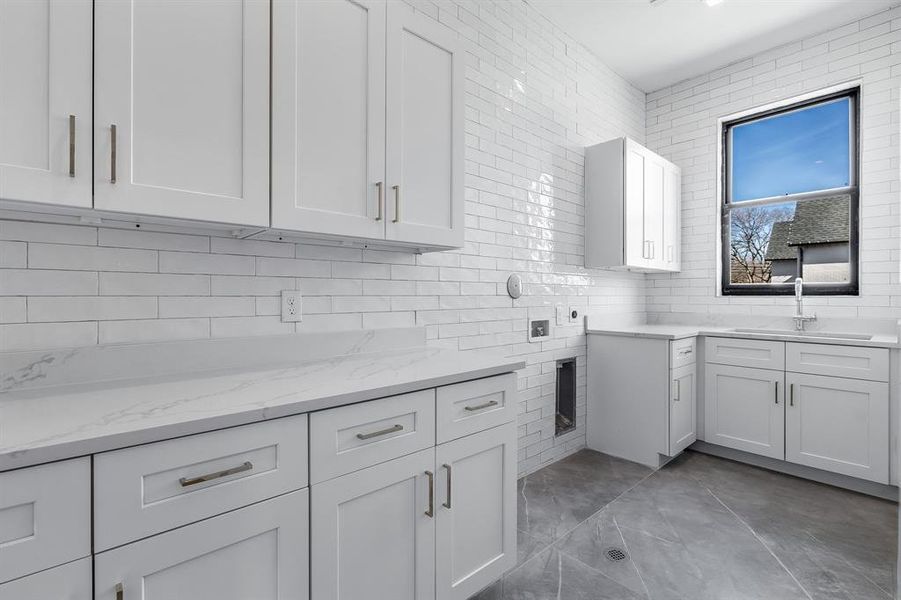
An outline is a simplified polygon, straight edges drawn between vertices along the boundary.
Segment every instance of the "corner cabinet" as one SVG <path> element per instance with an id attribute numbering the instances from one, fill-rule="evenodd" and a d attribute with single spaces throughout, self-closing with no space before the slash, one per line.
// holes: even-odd
<path id="1" fill-rule="evenodd" d="M 92 91 L 91 80 L 92 58 L 92 0 L 42 0 L 22 1 L 0 0 L 0 198 L 7 200 L 88 208 L 92 206 L 91 173 Z"/>
<path id="2" fill-rule="evenodd" d="M 619 138 L 585 149 L 585 186 L 586 208 L 585 233 L 586 247 L 585 266 L 591 268 L 615 268 L 649 272 L 678 272 L 681 268 L 681 170 L 675 165 L 628 138 Z"/>
<path id="3" fill-rule="evenodd" d="M 94 207 L 100 210 L 184 219 L 267 227 L 269 220 L 269 86 L 270 4 L 263 0 L 217 0 L 210 2 L 160 2 L 153 0 L 95 0 L 94 143 Z"/>
<path id="4" fill-rule="evenodd" d="M 273 1 L 272 225 L 274 230 L 330 237 L 351 237 L 418 247 L 461 247 L 463 243 L 463 74 L 465 55 L 454 32 L 398 3 L 381 0 L 336 0 L 332 2 L 298 2 L 294 0 Z"/>

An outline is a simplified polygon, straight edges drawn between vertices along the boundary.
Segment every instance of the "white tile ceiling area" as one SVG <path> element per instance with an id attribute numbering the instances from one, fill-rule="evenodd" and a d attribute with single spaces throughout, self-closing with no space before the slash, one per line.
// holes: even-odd
<path id="1" fill-rule="evenodd" d="M 768 49 L 821 32 L 900 4 L 901 0 L 724 0 L 712 7 L 702 0 L 606 0 L 528 0 L 541 12 L 621 75 L 647 93 L 721 67 Z"/>

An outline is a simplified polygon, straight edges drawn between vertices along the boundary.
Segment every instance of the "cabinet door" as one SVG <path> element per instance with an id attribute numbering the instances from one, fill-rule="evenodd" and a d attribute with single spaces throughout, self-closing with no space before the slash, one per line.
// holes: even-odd
<path id="1" fill-rule="evenodd" d="M 0 600 L 90 600 L 92 595 L 92 559 L 88 557 L 67 564 L 44 571 L 0 585 Z"/>
<path id="2" fill-rule="evenodd" d="M 438 507 L 434 492 L 434 448 L 429 449 L 314 485 L 311 492 L 312 553 L 311 557 L 312 597 L 333 600 L 367 600 L 375 598 L 397 600 L 430 600 L 435 595 L 435 525 L 434 512 Z M 430 487 L 429 473 L 433 481 Z"/>
<path id="3" fill-rule="evenodd" d="M 643 222 L 644 232 L 644 238 L 647 242 L 648 266 L 655 269 L 663 269 L 667 268 L 665 257 L 664 234 L 664 193 L 666 180 L 663 160 L 649 151 L 646 151 L 644 178 L 644 218 Z"/>
<path id="4" fill-rule="evenodd" d="M 306 2 L 294 0 L 275 0 L 273 7 L 273 100 L 272 226 L 281 229 L 378 239 L 384 238 L 385 102 L 385 0 L 336 0 L 332 2 Z"/>
<path id="5" fill-rule="evenodd" d="M 669 456 L 674 456 L 692 444 L 697 439 L 696 432 L 697 417 L 696 408 L 696 365 L 693 364 L 673 370 L 671 396 L 669 404 Z"/>
<path id="6" fill-rule="evenodd" d="M 269 225 L 269 38 L 270 8 L 268 0 L 212 0 L 201 2 L 161 2 L 157 0 L 95 0 L 95 132 L 94 139 L 95 209 L 236 224 L 263 226 Z"/>
<path id="7" fill-rule="evenodd" d="M 308 598 L 308 491 L 304 489 L 95 555 L 95 600 L 172 600 L 178 598 L 229 600 L 300 600 Z M 122 585 L 122 595 L 117 597 L 117 585 Z"/>
<path id="8" fill-rule="evenodd" d="M 784 460 L 785 417 L 784 402 L 784 372 L 711 364 L 706 366 L 705 400 L 705 438 L 707 442 Z"/>
<path id="9" fill-rule="evenodd" d="M 516 424 L 510 423 L 437 446 L 436 456 L 439 478 L 437 489 L 438 498 L 436 563 L 437 595 L 438 600 L 465 600 L 496 580 L 516 564 Z"/>
<path id="10" fill-rule="evenodd" d="M 649 246 L 645 232 L 645 190 L 646 180 L 645 175 L 647 159 L 643 148 L 626 138 L 624 149 L 624 192 L 625 196 L 624 203 L 625 266 L 632 267 L 647 267 L 650 255 Z"/>
<path id="11" fill-rule="evenodd" d="M 663 221 L 663 238 L 661 258 L 664 262 L 662 267 L 668 271 L 677 272 L 681 270 L 681 170 L 676 166 L 670 163 L 665 163 L 664 178 L 665 176 L 663 206 L 664 210 Z"/>
<path id="12" fill-rule="evenodd" d="M 388 8 L 387 55 L 387 239 L 420 244 L 459 247 L 463 245 L 463 77 L 465 56 L 455 33 L 428 17 L 414 13 L 402 3 L 394 2 Z"/>
<path id="13" fill-rule="evenodd" d="M 786 459 L 791 462 L 886 484 L 889 482 L 889 384 L 824 376 L 788 373 L 789 398 L 786 410 Z"/>
<path id="14" fill-rule="evenodd" d="M 90 207 L 92 203 L 91 178 L 92 87 L 92 0 L 0 0 L 0 199 Z"/>

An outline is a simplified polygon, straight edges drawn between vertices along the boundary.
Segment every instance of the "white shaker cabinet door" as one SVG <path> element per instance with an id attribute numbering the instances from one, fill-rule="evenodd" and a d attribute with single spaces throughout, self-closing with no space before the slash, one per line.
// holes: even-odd
<path id="1" fill-rule="evenodd" d="M 516 453 L 516 427 L 513 422 L 437 446 L 436 463 L 439 478 L 437 486 L 437 541 L 436 564 L 437 596 L 438 600 L 465 600 L 499 578 L 516 564 L 516 484 L 517 476 Z"/>
<path id="2" fill-rule="evenodd" d="M 215 0 L 179 2 L 152 0 L 95 0 L 95 132 L 94 139 L 95 209 L 252 226 L 269 225 L 269 127 L 270 3 L 266 0 Z"/>
<path id="3" fill-rule="evenodd" d="M 438 506 L 434 491 L 434 448 L 425 450 L 314 485 L 311 490 L 311 586 L 313 598 L 335 600 L 429 600 L 435 598 L 435 520 L 433 515 Z"/>
<path id="4" fill-rule="evenodd" d="M 669 422 L 669 441 L 668 456 L 675 456 L 697 440 L 697 421 L 697 373 L 695 363 L 672 370 L 672 388 L 670 401 Z"/>
<path id="5" fill-rule="evenodd" d="M 308 490 L 304 489 L 98 554 L 95 558 L 95 600 L 167 600 L 182 599 L 249 600 L 304 600 L 308 598 Z"/>
<path id="6" fill-rule="evenodd" d="M 89 556 L 76 561 L 72 562 L 0 585 L 0 600 L 92 600 L 92 561 Z"/>
<path id="7" fill-rule="evenodd" d="M 663 239 L 661 251 L 662 268 L 668 271 L 677 272 L 681 270 L 681 170 L 677 166 L 666 162 L 664 172 L 664 192 L 663 205 L 664 209 L 663 222 Z"/>
<path id="8" fill-rule="evenodd" d="M 705 441 L 732 448 L 781 460 L 785 459 L 785 441 L 784 372 L 707 363 L 706 368 L 705 397 Z"/>
<path id="9" fill-rule="evenodd" d="M 889 482 L 889 387 L 887 383 L 804 374 L 787 373 L 788 403 L 786 407 L 786 461 L 886 484 Z"/>
<path id="10" fill-rule="evenodd" d="M 273 99 L 272 226 L 279 229 L 375 239 L 384 238 L 385 184 L 385 45 L 386 5 L 384 0 L 353 0 L 313 1 L 275 0 L 273 4 Z"/>
<path id="11" fill-rule="evenodd" d="M 387 240 L 454 247 L 463 247 L 463 136 L 464 52 L 455 32 L 435 21 L 412 11 L 401 2 L 391 2 L 388 7 L 387 48 L 387 178 Z"/>
<path id="12" fill-rule="evenodd" d="M 92 90 L 92 0 L 0 0 L 0 199 L 88 207 L 92 205 L 91 176 Z"/>

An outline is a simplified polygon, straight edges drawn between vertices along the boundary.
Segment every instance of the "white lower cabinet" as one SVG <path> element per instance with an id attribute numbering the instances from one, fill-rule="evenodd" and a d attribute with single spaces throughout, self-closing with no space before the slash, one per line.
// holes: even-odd
<path id="1" fill-rule="evenodd" d="M 92 595 L 91 557 L 85 558 L 0 585 L 0 600 L 90 600 Z"/>
<path id="2" fill-rule="evenodd" d="M 706 367 L 705 400 L 705 437 L 707 442 L 773 458 L 783 459 L 785 455 L 784 445 L 785 441 L 784 372 L 708 363 Z"/>
<path id="3" fill-rule="evenodd" d="M 669 430 L 669 456 L 675 456 L 697 440 L 696 384 L 697 376 L 695 363 L 672 370 L 672 388 L 670 401 Z"/>
<path id="4" fill-rule="evenodd" d="M 438 600 L 465 600 L 496 580 L 516 564 L 516 427 L 512 423 L 439 445 L 436 452 L 436 464 L 441 478 L 437 483 L 439 502 L 436 508 L 436 572 Z"/>
<path id="5" fill-rule="evenodd" d="M 786 409 L 786 460 L 792 462 L 885 484 L 889 483 L 889 388 L 887 383 L 804 374 L 788 373 L 786 382 L 789 389 L 789 400 Z"/>
<path id="6" fill-rule="evenodd" d="M 309 573 L 308 568 L 308 490 L 303 489 L 95 555 L 95 600 L 172 600 L 178 598 L 206 598 L 220 600 L 301 600 L 308 598 Z"/>
<path id="7" fill-rule="evenodd" d="M 428 600 L 435 597 L 435 521 L 433 517 L 435 508 L 434 481 L 434 447 L 336 478 L 311 487 L 311 547 L 312 597 L 316 599 L 343 600 L 383 599 L 400 600 Z"/>

